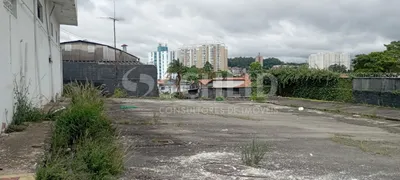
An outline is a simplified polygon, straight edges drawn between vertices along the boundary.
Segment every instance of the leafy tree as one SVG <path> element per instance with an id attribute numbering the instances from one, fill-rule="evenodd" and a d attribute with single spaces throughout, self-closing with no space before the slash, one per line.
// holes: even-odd
<path id="1" fill-rule="evenodd" d="M 353 61 L 354 71 L 357 72 L 368 72 L 368 73 L 372 72 L 381 73 L 396 72 L 400 72 L 400 41 L 393 41 L 389 44 L 385 44 L 386 50 L 382 52 L 372 52 L 368 54 L 363 54 L 357 55 Z"/>
<path id="2" fill-rule="evenodd" d="M 390 56 L 391 56 L 397 60 L 399 60 L 400 58 L 400 41 L 393 41 L 389 44 L 385 44 L 386 50 L 384 52 L 388 54 Z"/>
<path id="3" fill-rule="evenodd" d="M 328 67 L 330 68 L 328 68 L 330 71 L 342 73 L 346 72 L 347 70 L 346 66 L 342 65 L 334 64 Z"/>
<path id="4" fill-rule="evenodd" d="M 183 73 L 184 75 L 187 70 L 187 67 L 182 64 L 179 60 L 173 60 L 169 65 L 169 66 L 167 70 L 168 73 L 176 73 L 177 75 L 177 79 L 175 83 L 175 84 L 177 88 L 177 92 L 180 93 L 180 85 Z"/>
<path id="5" fill-rule="evenodd" d="M 213 69 L 214 69 L 212 65 L 207 61 L 204 66 L 202 72 L 203 70 L 203 74 L 207 75 L 209 77 L 205 77 L 203 78 L 208 78 L 212 79 L 212 78 L 216 77 L 216 75 Z"/>
<path id="6" fill-rule="evenodd" d="M 254 62 L 250 64 L 250 66 L 249 73 L 252 80 L 252 81 L 257 79 L 257 76 L 262 73 L 263 73 L 263 69 L 260 63 L 258 62 Z"/>
<path id="7" fill-rule="evenodd" d="M 264 59 L 263 62 L 263 68 L 268 69 L 272 68 L 275 65 L 281 65 L 285 64 L 285 63 L 281 61 L 277 58 L 272 57 L 270 58 Z"/>
<path id="8" fill-rule="evenodd" d="M 387 52 L 387 51 L 385 52 L 372 52 L 368 55 L 364 54 L 356 55 L 356 57 L 353 61 L 354 69 L 355 72 L 381 72 L 385 73 L 390 72 L 399 72 L 400 70 L 400 65 L 399 61 L 395 58 L 393 54 Z"/>
<path id="9" fill-rule="evenodd" d="M 206 73 L 209 73 L 213 71 L 213 66 L 211 65 L 212 64 L 207 61 L 204 66 L 203 68 Z"/>
<path id="10" fill-rule="evenodd" d="M 192 73 L 199 74 L 201 70 L 202 69 L 200 69 L 195 66 L 191 66 L 190 68 L 187 68 L 187 73 Z"/>
<path id="11" fill-rule="evenodd" d="M 258 75 L 259 75 L 263 73 L 263 69 L 260 63 L 258 62 L 254 62 L 250 64 L 249 72 L 251 81 L 252 97 L 256 98 L 261 92 L 258 92 L 257 94 L 257 79 Z"/>
<path id="12" fill-rule="evenodd" d="M 225 79 L 231 74 L 227 71 L 218 71 L 218 76 L 223 78 L 224 79 Z"/>
<path id="13" fill-rule="evenodd" d="M 249 68 L 251 63 L 255 62 L 255 58 L 251 57 L 236 57 L 234 58 L 229 58 L 228 61 L 228 66 L 231 67 L 237 67 L 244 68 L 248 69 Z"/>

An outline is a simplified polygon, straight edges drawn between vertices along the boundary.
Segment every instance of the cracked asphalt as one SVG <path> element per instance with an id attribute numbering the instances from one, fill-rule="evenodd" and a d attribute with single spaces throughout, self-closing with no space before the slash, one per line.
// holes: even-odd
<path id="1" fill-rule="evenodd" d="M 120 139 L 126 151 L 125 165 L 127 170 L 121 179 L 150 179 L 159 180 L 218 179 L 296 179 L 351 180 L 400 179 L 400 135 L 397 130 L 389 127 L 399 127 L 400 122 L 361 118 L 306 109 L 301 112 L 296 108 L 266 104 L 260 104 L 248 102 L 223 102 L 182 100 L 168 101 L 141 99 L 112 99 L 107 104 L 107 111 L 119 131 Z M 241 147 L 254 139 L 268 145 L 268 152 L 257 168 L 244 166 L 241 160 Z M 120 105 L 133 105 L 139 108 L 121 110 Z"/>

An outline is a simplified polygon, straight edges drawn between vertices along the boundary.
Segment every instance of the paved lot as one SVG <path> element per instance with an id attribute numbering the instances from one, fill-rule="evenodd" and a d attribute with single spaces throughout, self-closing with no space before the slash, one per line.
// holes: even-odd
<path id="1" fill-rule="evenodd" d="M 108 102 L 108 113 L 120 131 L 121 140 L 127 152 L 126 161 L 126 173 L 122 179 L 245 179 L 336 179 L 352 180 L 371 179 L 400 179 L 400 136 L 397 131 L 390 128 L 398 126 L 400 122 L 377 120 L 349 117 L 342 115 L 329 114 L 313 110 L 300 111 L 294 108 L 267 104 L 256 104 L 244 102 L 176 101 L 168 101 L 129 99 L 121 99 Z M 269 151 L 258 169 L 245 166 L 241 161 L 241 146 L 250 143 L 254 137 L 258 141 L 268 143 Z M 139 108 L 127 110 L 120 110 L 120 105 L 133 105 Z"/>
<path id="2" fill-rule="evenodd" d="M 364 104 L 355 104 L 349 103 L 333 102 L 316 100 L 304 99 L 293 98 L 281 97 L 270 97 L 269 99 L 271 103 L 279 105 L 298 107 L 300 106 L 317 110 L 326 111 L 336 112 L 354 115 L 360 115 L 369 117 L 373 117 L 391 120 L 400 121 L 400 108 L 396 108 L 376 106 Z"/>

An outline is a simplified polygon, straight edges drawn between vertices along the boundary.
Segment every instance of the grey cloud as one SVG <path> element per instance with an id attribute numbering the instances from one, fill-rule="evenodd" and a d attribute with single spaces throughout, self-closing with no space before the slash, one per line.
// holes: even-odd
<path id="1" fill-rule="evenodd" d="M 200 1 L 178 0 L 161 1 L 157 0 L 117 0 L 117 16 L 126 20 L 117 24 L 118 43 L 125 43 L 130 45 L 129 50 L 140 57 L 146 58 L 148 52 L 155 49 L 159 41 L 168 41 L 170 47 L 176 48 L 183 44 L 188 44 L 212 39 L 224 41 L 229 49 L 229 56 L 255 56 L 259 52 L 264 56 L 282 57 L 287 60 L 299 60 L 307 58 L 309 54 L 321 51 L 345 51 L 351 53 L 364 53 L 383 49 L 383 43 L 388 43 L 393 40 L 398 40 L 400 36 L 398 29 L 400 29 L 400 13 L 397 9 L 400 5 L 400 1 L 392 0 L 348 0 L 344 1 L 332 0 L 305 0 L 301 1 L 295 0 L 204 0 Z M 113 15 L 112 0 L 100 0 L 92 1 L 78 0 L 78 6 L 84 6 L 80 11 L 79 16 L 93 16 L 81 18 L 80 27 L 67 29 L 79 36 L 112 44 L 112 23 L 101 22 L 94 19 L 98 16 Z M 96 10 L 97 14 L 84 13 Z"/>

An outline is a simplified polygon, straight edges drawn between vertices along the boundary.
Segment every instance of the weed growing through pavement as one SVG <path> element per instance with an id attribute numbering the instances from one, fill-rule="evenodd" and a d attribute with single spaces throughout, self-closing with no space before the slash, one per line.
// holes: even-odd
<path id="1" fill-rule="evenodd" d="M 13 116 L 12 120 L 10 124 L 6 130 L 6 133 L 19 132 L 25 130 L 28 122 L 39 122 L 52 117 L 48 114 L 51 112 L 46 113 L 42 112 L 39 108 L 35 107 L 35 106 L 29 98 L 29 91 L 28 87 L 21 84 L 19 85 L 15 80 L 14 82 L 14 98 L 15 102 L 13 108 Z"/>
<path id="2" fill-rule="evenodd" d="M 242 146 L 241 158 L 243 163 L 249 166 L 255 167 L 259 165 L 259 164 L 263 159 L 265 155 L 268 150 L 267 145 L 255 141 L 253 138 L 252 143 L 251 143 L 243 147 Z"/>
<path id="3" fill-rule="evenodd" d="M 127 92 L 123 89 L 119 88 L 116 88 L 114 91 L 114 93 L 112 97 L 115 98 L 124 98 L 128 97 L 128 96 Z"/>

